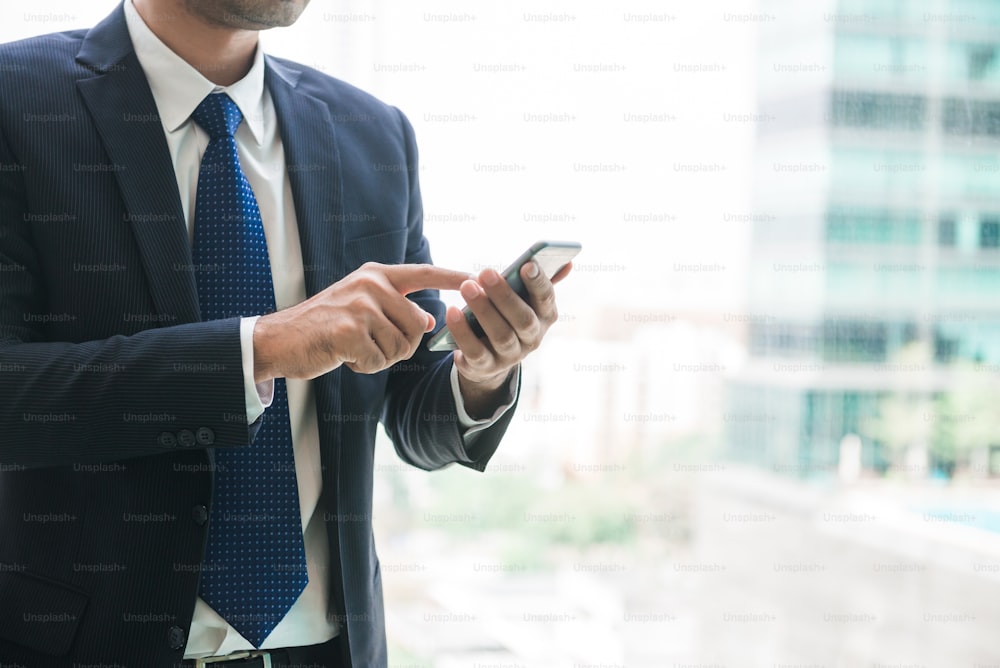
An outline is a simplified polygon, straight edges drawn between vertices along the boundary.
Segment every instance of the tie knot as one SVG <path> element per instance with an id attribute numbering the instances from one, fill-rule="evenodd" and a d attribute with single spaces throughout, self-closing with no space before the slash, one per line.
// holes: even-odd
<path id="1" fill-rule="evenodd" d="M 214 93 L 207 96 L 198 106 L 191 116 L 199 126 L 208 133 L 211 139 L 229 137 L 233 136 L 242 119 L 242 115 L 238 107 L 226 93 Z"/>

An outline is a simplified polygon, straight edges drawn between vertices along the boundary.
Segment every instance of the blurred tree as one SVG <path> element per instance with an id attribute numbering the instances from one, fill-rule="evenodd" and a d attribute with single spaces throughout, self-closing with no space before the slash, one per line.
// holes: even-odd
<path id="1" fill-rule="evenodd" d="M 931 438 L 931 454 L 937 463 L 950 473 L 958 464 L 969 461 L 971 453 L 978 448 L 986 449 L 995 444 L 1000 444 L 1000 407 L 996 399 L 1000 390 L 1000 379 L 994 367 L 967 362 L 956 365 L 952 391 L 938 395 L 934 403 L 935 416 Z"/>
<path id="2" fill-rule="evenodd" d="M 932 366 L 931 350 L 926 344 L 918 341 L 904 347 L 885 365 L 887 374 L 905 378 L 905 389 L 886 392 L 878 401 L 878 408 L 875 416 L 862 420 L 861 431 L 863 435 L 881 443 L 887 450 L 891 464 L 889 468 L 908 475 L 925 476 L 928 472 L 927 463 L 931 432 L 935 414 L 934 403 L 930 390 L 930 377 Z"/>
<path id="3" fill-rule="evenodd" d="M 1000 444 L 1000 404 L 995 400 L 1000 393 L 1000 376 L 995 365 L 966 361 L 950 365 L 947 370 L 946 387 L 953 388 L 946 392 L 932 392 L 929 382 L 913 382 L 903 391 L 888 392 L 878 402 L 877 415 L 862 423 L 862 435 L 880 442 L 888 451 L 894 469 L 911 474 L 919 471 L 922 461 L 929 460 L 930 467 L 950 478 L 957 467 L 968 463 L 976 449 L 988 450 L 990 446 Z M 932 369 L 922 344 L 915 344 L 903 350 L 889 366 L 905 370 Z"/>
<path id="4" fill-rule="evenodd" d="M 930 427 L 928 416 L 934 416 L 933 401 L 926 394 L 906 392 L 892 392 L 879 399 L 877 415 L 862 422 L 862 434 L 880 443 L 887 449 L 891 464 L 890 468 L 910 474 L 924 474 L 926 470 L 920 470 L 920 462 L 923 461 L 928 448 L 928 438 Z"/>

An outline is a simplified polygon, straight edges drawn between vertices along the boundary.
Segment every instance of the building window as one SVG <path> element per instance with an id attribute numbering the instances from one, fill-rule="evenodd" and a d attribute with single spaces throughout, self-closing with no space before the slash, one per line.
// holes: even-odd
<path id="1" fill-rule="evenodd" d="M 833 362 L 880 362 L 886 359 L 888 347 L 888 328 L 886 323 L 839 320 L 826 320 L 823 326 L 823 359 Z"/>
<path id="2" fill-rule="evenodd" d="M 956 221 L 952 218 L 942 218 L 938 224 L 938 242 L 941 247 L 954 247 L 956 244 Z"/>
<path id="3" fill-rule="evenodd" d="M 817 346 L 817 328 L 812 325 L 784 322 L 775 322 L 761 323 L 755 322 L 750 324 L 749 331 L 750 348 L 753 354 L 763 356 L 772 355 L 776 357 L 793 358 L 810 357 L 815 354 Z"/>
<path id="4" fill-rule="evenodd" d="M 1000 247 L 1000 220 L 991 218 L 982 220 L 980 227 L 980 248 L 996 248 Z"/>
<path id="5" fill-rule="evenodd" d="M 921 225 L 919 213 L 910 211 L 896 211 L 885 209 L 874 209 L 839 206 L 833 206 L 826 212 L 826 237 L 828 242 L 837 243 L 886 245 L 919 245 L 921 236 Z"/>
<path id="6" fill-rule="evenodd" d="M 980 44 L 978 45 L 971 45 L 968 50 L 968 78 L 974 80 L 980 80 L 986 78 L 994 68 L 997 59 L 996 46 L 989 44 Z"/>
<path id="7" fill-rule="evenodd" d="M 945 132 L 950 134 L 965 135 L 1000 136 L 1000 101 L 991 101 L 948 98 L 942 101 L 942 125 Z"/>
<path id="8" fill-rule="evenodd" d="M 943 364 L 947 364 L 951 363 L 957 358 L 960 347 L 960 343 L 957 338 L 950 336 L 939 330 L 935 330 L 934 335 L 934 359 L 936 363 Z"/>
<path id="9" fill-rule="evenodd" d="M 926 113 L 926 99 L 920 96 L 862 92 L 841 90 L 833 92 L 831 103 L 831 121 L 834 126 L 917 131 L 924 128 Z"/>

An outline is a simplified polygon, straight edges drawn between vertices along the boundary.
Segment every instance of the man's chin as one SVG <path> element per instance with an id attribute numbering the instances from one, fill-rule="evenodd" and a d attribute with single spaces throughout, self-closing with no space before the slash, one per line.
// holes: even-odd
<path id="1" fill-rule="evenodd" d="M 211 3 L 205 3 L 198 0 L 187 0 L 187 7 L 193 13 L 214 24 L 241 30 L 253 30 L 258 31 L 278 27 L 286 27 L 295 23 L 308 4 L 310 0 L 222 0 Z"/>

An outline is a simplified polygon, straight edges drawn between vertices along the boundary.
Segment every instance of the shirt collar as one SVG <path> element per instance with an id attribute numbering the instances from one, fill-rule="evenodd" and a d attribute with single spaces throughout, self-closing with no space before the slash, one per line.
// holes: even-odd
<path id="1" fill-rule="evenodd" d="M 252 65 L 245 77 L 229 86 L 218 86 L 207 79 L 168 47 L 149 29 L 130 0 L 125 0 L 124 7 L 128 30 L 136 55 L 149 83 L 163 126 L 168 133 L 176 132 L 189 120 L 192 113 L 205 97 L 214 92 L 226 92 L 238 107 L 255 141 L 260 145 L 264 136 L 264 59 L 262 49 L 258 43 Z"/>

